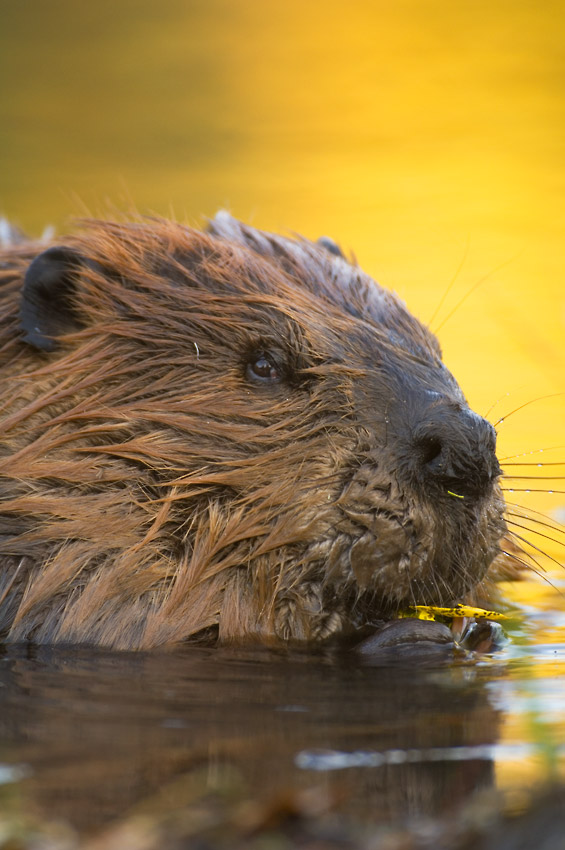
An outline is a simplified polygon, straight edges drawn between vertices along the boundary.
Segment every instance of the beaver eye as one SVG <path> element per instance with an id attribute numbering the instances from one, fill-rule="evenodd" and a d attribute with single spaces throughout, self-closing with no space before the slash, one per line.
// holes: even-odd
<path id="1" fill-rule="evenodd" d="M 247 376 L 252 380 L 267 383 L 278 383 L 281 379 L 281 373 L 271 357 L 267 354 L 263 352 L 257 356 L 250 360 L 247 366 Z"/>

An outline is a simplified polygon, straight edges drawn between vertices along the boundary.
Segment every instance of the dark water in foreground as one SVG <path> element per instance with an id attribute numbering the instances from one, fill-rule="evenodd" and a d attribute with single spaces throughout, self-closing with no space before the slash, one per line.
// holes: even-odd
<path id="1" fill-rule="evenodd" d="M 476 791 L 556 776 L 564 765 L 562 697 L 565 693 L 565 641 L 524 651 L 513 643 L 494 658 L 420 668 L 362 666 L 350 657 L 251 650 L 184 648 L 166 653 L 138 654 L 101 653 L 88 650 L 7 649 L 0 660 L 0 798 L 2 814 L 68 822 L 81 833 L 97 830 L 133 813 L 159 817 L 182 810 L 208 819 L 210 805 L 225 807 L 247 800 L 267 806 L 292 794 L 305 794 L 362 825 L 396 824 L 424 816 L 443 817 L 467 802 Z"/>

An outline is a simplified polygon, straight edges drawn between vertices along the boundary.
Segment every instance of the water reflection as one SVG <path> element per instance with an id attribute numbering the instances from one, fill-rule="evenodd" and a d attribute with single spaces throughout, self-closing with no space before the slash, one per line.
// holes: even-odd
<path id="1" fill-rule="evenodd" d="M 410 815 L 439 815 L 453 808 L 478 788 L 493 784 L 493 764 L 480 750 L 471 750 L 466 761 L 438 758 L 420 763 L 387 763 L 376 767 L 362 764 L 342 770 L 320 771 L 299 758 L 304 752 L 350 752 L 463 747 L 478 748 L 498 741 L 501 714 L 491 703 L 487 688 L 469 669 L 459 667 L 437 670 L 358 667 L 348 660 L 322 656 L 196 649 L 146 655 L 112 654 L 57 650 L 20 651 L 9 649 L 0 666 L 0 727 L 2 762 L 28 766 L 30 774 L 20 782 L 22 805 L 46 817 L 63 817 L 82 830 L 96 827 L 129 811 L 136 804 L 190 779 L 191 794 L 204 795 L 228 786 L 252 799 L 267 801 L 290 790 L 323 788 L 343 809 L 369 823 L 400 821 Z"/>

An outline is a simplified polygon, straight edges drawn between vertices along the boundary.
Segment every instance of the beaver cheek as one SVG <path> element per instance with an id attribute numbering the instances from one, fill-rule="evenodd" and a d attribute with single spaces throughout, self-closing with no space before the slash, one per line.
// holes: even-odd
<path id="1" fill-rule="evenodd" d="M 372 533 L 366 533 L 353 545 L 350 551 L 350 566 L 360 590 L 373 589 L 378 585 L 395 586 L 400 574 L 400 560 L 403 553 L 407 551 L 408 541 L 397 528 L 396 535 L 377 539 Z"/>

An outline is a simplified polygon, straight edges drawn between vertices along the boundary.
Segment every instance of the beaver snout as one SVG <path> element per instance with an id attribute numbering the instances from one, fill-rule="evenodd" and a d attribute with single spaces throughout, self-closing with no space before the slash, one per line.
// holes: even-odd
<path id="1" fill-rule="evenodd" d="M 491 495 L 493 485 L 501 471 L 495 452 L 496 434 L 491 424 L 468 408 L 453 402 L 436 400 L 425 413 L 425 417 L 414 429 L 412 434 L 413 448 L 412 464 L 415 475 L 423 488 L 447 492 L 453 496 L 482 498 Z"/>

